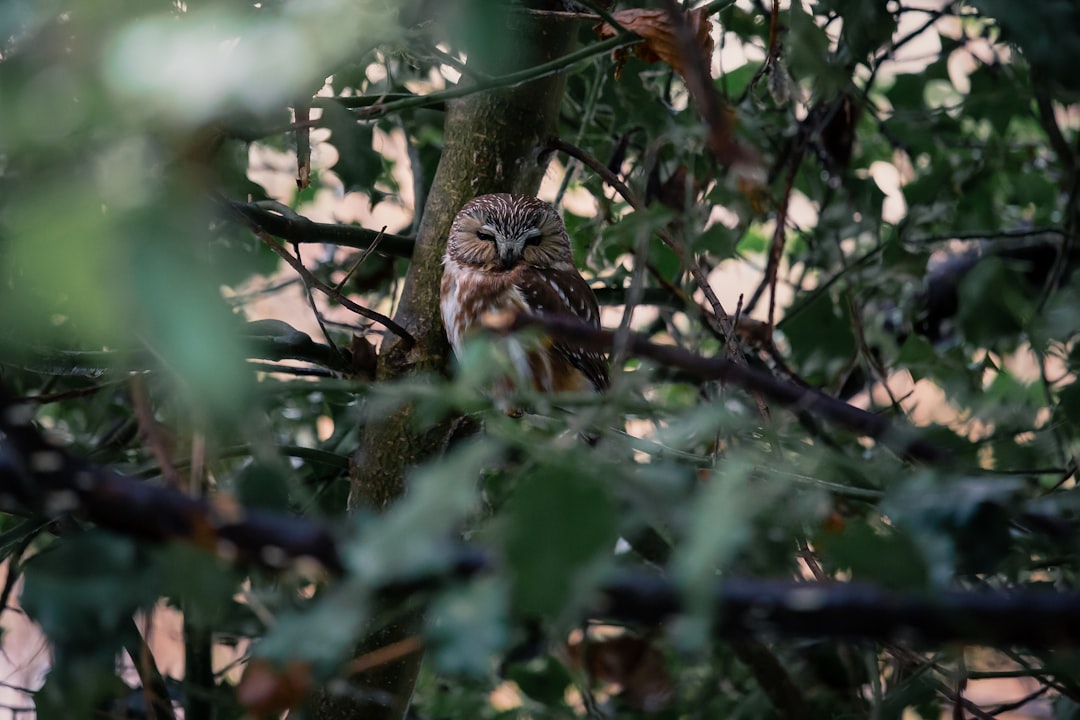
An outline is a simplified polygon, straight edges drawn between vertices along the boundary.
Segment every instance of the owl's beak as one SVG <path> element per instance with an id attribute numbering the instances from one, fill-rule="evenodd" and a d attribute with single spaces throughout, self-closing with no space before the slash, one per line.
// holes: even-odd
<path id="1" fill-rule="evenodd" d="M 510 270 L 516 265 L 520 257 L 517 251 L 512 247 L 503 247 L 500 252 L 500 257 L 501 265 L 503 270 Z"/>

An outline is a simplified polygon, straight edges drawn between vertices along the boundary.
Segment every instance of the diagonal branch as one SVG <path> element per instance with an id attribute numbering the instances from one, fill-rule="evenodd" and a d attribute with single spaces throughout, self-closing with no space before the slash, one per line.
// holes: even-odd
<path id="1" fill-rule="evenodd" d="M 903 457 L 930 463 L 948 463 L 952 456 L 947 450 L 915 435 L 914 430 L 891 422 L 886 418 L 863 410 L 813 389 L 778 379 L 767 373 L 736 363 L 730 359 L 704 357 L 679 347 L 655 344 L 639 333 L 627 333 L 626 351 L 630 355 L 652 360 L 668 367 L 677 368 L 703 379 L 718 380 L 731 383 L 786 407 L 809 413 L 881 442 Z M 520 314 L 504 322 L 505 318 L 494 318 L 488 329 L 505 333 L 513 332 L 532 326 L 539 327 L 554 337 L 591 350 L 610 351 L 615 342 L 615 333 L 607 330 L 597 330 L 571 318 L 560 316 L 535 316 Z"/>
<path id="2" fill-rule="evenodd" d="M 401 339 L 407 348 L 415 344 L 415 340 L 410 333 L 387 316 L 353 302 L 336 289 L 315 277 L 304 265 L 301 261 L 275 242 L 271 235 L 257 222 L 251 219 L 237 208 L 236 212 L 242 215 L 253 232 L 276 254 L 294 269 L 303 279 L 308 288 L 318 290 L 355 313 L 382 325 Z M 377 234 L 373 241 L 379 239 Z"/>
<path id="3" fill-rule="evenodd" d="M 294 257 L 275 242 L 269 234 L 259 230 L 255 231 L 266 245 L 296 271 L 310 288 L 319 290 L 353 312 L 382 325 L 402 339 L 407 348 L 415 343 L 414 338 L 402 327 L 388 317 L 382 314 L 353 302 L 329 285 L 316 278 L 303 264 L 300 260 Z"/>

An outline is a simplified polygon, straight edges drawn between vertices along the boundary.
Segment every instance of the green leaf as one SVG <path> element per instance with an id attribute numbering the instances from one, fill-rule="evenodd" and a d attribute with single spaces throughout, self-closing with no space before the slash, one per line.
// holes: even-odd
<path id="1" fill-rule="evenodd" d="M 528 662 L 512 664 L 506 670 L 507 679 L 516 683 L 524 693 L 534 700 L 550 708 L 555 708 L 565 705 L 564 700 L 567 688 L 572 685 L 573 680 L 563 664 L 549 655 L 543 655 Z"/>
<path id="2" fill-rule="evenodd" d="M 918 548 L 907 533 L 888 527 L 874 526 L 862 519 L 855 519 L 846 523 L 840 533 L 820 532 L 815 539 L 814 546 L 819 549 L 823 567 L 827 572 L 848 571 L 853 579 L 892 589 L 920 589 L 926 586 L 928 573 Z"/>
<path id="3" fill-rule="evenodd" d="M 979 479 L 941 478 L 930 471 L 891 491 L 881 507 L 891 521 L 907 531 L 918 546 L 930 573 L 931 581 L 938 587 L 945 587 L 957 573 L 991 573 L 1007 554 L 1012 544 L 1010 536 L 1010 520 L 1022 483 L 1008 478 Z"/>
<path id="4" fill-rule="evenodd" d="M 753 520 L 760 511 L 765 509 L 772 494 L 781 483 L 753 485 L 754 465 L 745 461 L 730 460 L 717 469 L 701 489 L 695 502 L 688 508 L 689 520 L 685 543 L 673 561 L 675 579 L 698 603 L 707 602 L 711 595 L 718 573 L 733 559 L 740 548 L 750 540 Z"/>
<path id="5" fill-rule="evenodd" d="M 256 655 L 280 662 L 303 660 L 313 662 L 320 673 L 328 673 L 340 666 L 353 650 L 370 617 L 371 605 L 367 589 L 351 583 L 342 583 L 316 597 L 314 601 L 301 611 L 283 613 L 277 617 L 277 622 L 254 649 Z"/>
<path id="6" fill-rule="evenodd" d="M 198 547 L 176 542 L 154 549 L 154 564 L 159 569 L 161 594 L 174 600 L 177 606 L 184 612 L 186 625 L 196 628 L 210 630 L 217 628 L 231 615 L 236 607 L 234 597 L 243 580 L 234 567 L 222 559 Z"/>
<path id="7" fill-rule="evenodd" d="M 820 0 L 815 11 L 824 15 L 829 11 L 836 11 L 844 20 L 841 43 L 848 48 L 851 60 L 864 61 L 874 51 L 890 40 L 897 27 L 896 15 L 889 11 L 887 0 Z"/>
<path id="8" fill-rule="evenodd" d="M 1034 304 L 1036 300 L 1020 273 L 998 258 L 982 259 L 962 280 L 959 287 L 959 306 L 957 316 L 958 324 L 966 339 L 978 346 L 995 346 L 1001 343 L 1010 348 L 1017 343 L 1027 321 L 1034 313 Z"/>
<path id="9" fill-rule="evenodd" d="M 1044 77 L 1074 92 L 1080 91 L 1080 82 L 1075 71 L 1080 59 L 1080 7 L 1071 0 L 1045 0 L 1032 8 L 1006 0 L 975 0 L 974 4 L 987 15 L 996 19 L 1002 30 L 1002 39 L 1016 44 L 1021 48 L 1028 62 Z"/>
<path id="10" fill-rule="evenodd" d="M 791 355 L 799 370 L 799 374 L 813 384 L 828 384 L 842 368 L 848 364 L 857 347 L 851 328 L 851 315 L 846 303 L 835 301 L 830 293 L 822 292 L 800 307 L 799 315 L 790 322 L 784 322 L 782 328 L 791 346 Z"/>
<path id="11" fill-rule="evenodd" d="M 25 585 L 19 602 L 29 616 L 40 625 L 56 649 L 59 659 L 71 656 L 110 657 L 119 648 L 125 628 L 136 610 L 152 606 L 158 596 L 148 574 L 150 566 L 145 555 L 131 539 L 95 530 L 69 537 L 36 555 L 25 563 Z"/>
<path id="12" fill-rule="evenodd" d="M 432 663 L 438 671 L 448 674 L 460 674 L 482 677 L 488 676 L 494 669 L 494 657 L 505 647 L 508 635 L 507 626 L 508 592 L 498 579 L 488 578 L 475 581 L 463 587 L 450 590 L 440 596 L 427 613 L 425 633 Z"/>
<path id="13" fill-rule="evenodd" d="M 596 477 L 580 468 L 561 467 L 555 462 L 538 469 L 523 478 L 509 503 L 505 548 L 512 576 L 514 605 L 522 613 L 556 617 L 569 604 L 577 604 L 583 600 L 583 585 L 590 579 L 583 574 L 592 561 L 613 553 L 616 539 L 616 510 L 612 499 Z"/>
<path id="14" fill-rule="evenodd" d="M 472 442 L 461 445 L 444 458 L 410 473 L 407 494 L 383 515 L 365 520 L 358 535 L 347 542 L 344 548 L 345 562 L 357 576 L 359 582 L 374 584 L 395 580 L 408 579 L 440 567 L 455 554 L 451 542 L 467 514 L 474 509 L 477 500 L 476 487 L 482 469 L 493 461 L 494 451 L 490 443 Z"/>
<path id="15" fill-rule="evenodd" d="M 826 33 L 802 7 L 801 3 L 792 3 L 789 10 L 790 42 L 788 67 L 797 78 L 813 78 L 815 82 L 815 97 L 834 97 L 838 91 L 850 82 L 850 78 L 830 49 L 830 42 Z"/>
<path id="16" fill-rule="evenodd" d="M 262 463 L 256 461 L 247 465 L 239 472 L 235 481 L 237 498 L 242 505 L 246 507 L 288 512 L 290 508 L 288 479 L 279 466 Z"/>

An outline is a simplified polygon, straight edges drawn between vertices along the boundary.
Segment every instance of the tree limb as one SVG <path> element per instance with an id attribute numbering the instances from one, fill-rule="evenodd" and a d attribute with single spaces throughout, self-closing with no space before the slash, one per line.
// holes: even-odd
<path id="1" fill-rule="evenodd" d="M 663 365 L 680 369 L 700 378 L 732 383 L 752 393 L 758 393 L 772 401 L 787 407 L 807 412 L 884 443 L 902 456 L 915 460 L 934 463 L 947 463 L 951 456 L 947 450 L 914 435 L 914 431 L 891 422 L 886 418 L 855 407 L 810 388 L 783 381 L 768 374 L 725 358 L 707 358 L 679 347 L 655 344 L 639 333 L 628 333 L 625 346 L 629 355 L 650 359 Z M 512 332 L 532 326 L 540 327 L 550 335 L 589 349 L 608 351 L 613 347 L 616 333 L 606 330 L 596 330 L 571 318 L 559 316 L 535 316 L 519 314 L 506 323 L 489 324 L 489 329 L 501 332 Z"/>
<path id="2" fill-rule="evenodd" d="M 317 223 L 301 216 L 287 217 L 264 209 L 255 204 L 232 201 L 224 201 L 226 211 L 223 215 L 224 219 L 234 222 L 240 222 L 249 228 L 253 224 L 274 236 L 296 243 L 325 243 L 367 250 L 374 242 L 379 241 L 379 251 L 392 256 L 407 258 L 412 255 L 413 239 L 355 226 L 332 223 Z"/>

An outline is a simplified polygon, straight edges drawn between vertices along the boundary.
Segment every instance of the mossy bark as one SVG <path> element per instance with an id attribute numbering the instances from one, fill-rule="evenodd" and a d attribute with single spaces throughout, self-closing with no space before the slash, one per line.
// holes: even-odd
<path id="1" fill-rule="evenodd" d="M 555 128 L 566 78 L 561 72 L 514 88 L 480 92 L 449 103 L 444 128 L 444 148 L 422 218 L 396 319 L 417 341 L 410 347 L 395 337 L 386 338 L 378 360 L 377 380 L 387 382 L 418 374 L 444 372 L 451 354 L 439 314 L 439 290 L 446 239 L 453 218 L 467 200 L 490 191 L 535 194 L 546 169 L 545 140 Z M 351 470 L 350 508 L 367 507 L 382 511 L 405 492 L 407 470 L 443 452 L 454 423 L 446 422 L 433 426 L 415 417 L 416 408 L 409 404 L 387 417 L 368 417 Z M 316 706 L 318 720 L 342 720 L 357 717 L 379 720 L 400 719 L 407 709 L 422 659 L 418 653 L 355 678 L 359 696 L 382 695 L 390 704 L 358 700 L 356 696 L 323 694 Z M 577 26 L 572 22 L 507 11 L 501 21 L 511 41 L 503 45 L 513 48 L 513 57 L 485 58 L 478 52 L 470 57 L 470 65 L 493 76 L 531 67 L 566 54 L 573 47 Z M 418 632 L 421 617 L 415 616 L 368 637 L 359 653 L 382 647 Z"/>

